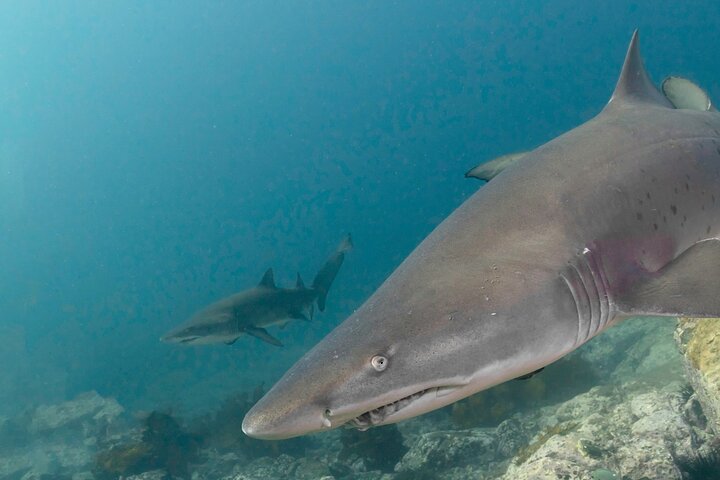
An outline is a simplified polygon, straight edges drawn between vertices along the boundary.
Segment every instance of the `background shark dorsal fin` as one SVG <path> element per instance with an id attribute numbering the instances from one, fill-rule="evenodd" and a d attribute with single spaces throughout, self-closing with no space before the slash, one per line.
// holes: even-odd
<path id="1" fill-rule="evenodd" d="M 274 280 L 274 276 L 272 268 L 268 268 L 264 275 L 263 276 L 258 286 L 260 286 L 270 288 L 276 288 L 276 286 Z"/>
<path id="2" fill-rule="evenodd" d="M 305 288 L 305 285 L 301 277 L 299 272 L 297 273 L 296 288 Z"/>
<path id="3" fill-rule="evenodd" d="M 659 92 L 650 79 L 645 69 L 640 52 L 638 31 L 634 30 L 618 82 L 609 103 L 609 106 L 643 103 L 659 105 L 672 108 L 670 102 Z"/>

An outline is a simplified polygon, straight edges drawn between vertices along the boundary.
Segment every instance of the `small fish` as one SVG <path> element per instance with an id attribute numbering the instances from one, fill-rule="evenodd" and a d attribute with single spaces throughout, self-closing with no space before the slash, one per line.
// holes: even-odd
<path id="1" fill-rule="evenodd" d="M 235 343 L 242 334 L 250 335 L 275 346 L 282 346 L 281 342 L 267 331 L 266 327 L 273 325 L 283 326 L 291 320 L 297 319 L 307 321 L 312 320 L 314 309 L 313 305 L 316 301 L 320 311 L 324 311 L 328 292 L 343 262 L 345 253 L 352 249 L 352 237 L 348 234 L 318 272 L 310 288 L 306 287 L 298 272 L 295 288 L 280 288 L 275 285 L 273 272 L 271 268 L 267 270 L 257 286 L 220 300 L 200 311 L 182 325 L 166 334 L 160 340 L 164 342 L 191 345 L 225 343 L 229 345 Z"/>

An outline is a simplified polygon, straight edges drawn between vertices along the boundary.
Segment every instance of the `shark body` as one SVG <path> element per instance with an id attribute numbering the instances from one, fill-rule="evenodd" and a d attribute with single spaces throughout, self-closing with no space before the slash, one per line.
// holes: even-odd
<path id="1" fill-rule="evenodd" d="M 311 287 L 306 287 L 298 274 L 295 288 L 280 288 L 276 286 L 272 269 L 268 269 L 257 286 L 222 299 L 201 310 L 186 322 L 160 338 L 164 342 L 196 345 L 220 343 L 233 344 L 241 335 L 248 334 L 273 345 L 282 346 L 281 342 L 267 331 L 266 327 L 277 325 L 283 326 L 290 321 L 297 319 L 308 321 L 312 318 L 315 301 L 320 311 L 324 311 L 327 293 L 343 262 L 345 253 L 353 247 L 349 234 L 327 260 L 316 276 Z"/>
<path id="2" fill-rule="evenodd" d="M 256 438 L 285 438 L 344 425 L 363 428 L 397 422 L 441 407 L 502 382 L 533 373 L 569 353 L 621 319 L 644 315 L 720 317 L 720 132 L 720 115 L 710 106 L 694 100 L 683 101 L 684 87 L 676 83 L 673 97 L 661 94 L 650 81 L 639 54 L 637 32 L 632 39 L 617 86 L 608 105 L 593 119 L 512 161 L 438 226 L 359 309 L 298 361 L 245 416 L 243 432 Z"/>

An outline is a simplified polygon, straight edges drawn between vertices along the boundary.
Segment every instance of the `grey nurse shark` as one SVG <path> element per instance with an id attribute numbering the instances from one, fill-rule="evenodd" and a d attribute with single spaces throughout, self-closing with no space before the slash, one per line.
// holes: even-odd
<path id="1" fill-rule="evenodd" d="M 280 288 L 275 285 L 273 271 L 269 268 L 257 286 L 240 292 L 220 300 L 196 313 L 188 321 L 164 335 L 161 340 L 169 343 L 192 344 L 190 345 L 221 343 L 232 344 L 242 335 L 247 334 L 258 338 L 273 345 L 282 346 L 281 342 L 267 331 L 265 327 L 276 325 L 284 326 L 292 319 L 310 320 L 313 315 L 315 301 L 320 311 L 324 310 L 328 292 L 343 262 L 345 253 L 352 248 L 351 236 L 347 235 L 317 273 L 310 288 L 306 287 L 298 274 L 295 288 Z"/>
<path id="2" fill-rule="evenodd" d="M 656 89 L 643 68 L 636 32 L 632 38 L 617 86 L 608 104 L 595 118 L 524 155 L 500 159 L 502 170 L 442 222 L 358 310 L 300 359 L 246 415 L 242 431 L 253 437 L 275 440 L 347 425 L 360 428 L 393 423 L 431 411 L 510 379 L 526 376 L 561 358 L 612 325 L 633 315 L 720 317 L 720 119 L 704 92 L 687 80 L 672 77 L 663 84 L 664 95 Z"/>

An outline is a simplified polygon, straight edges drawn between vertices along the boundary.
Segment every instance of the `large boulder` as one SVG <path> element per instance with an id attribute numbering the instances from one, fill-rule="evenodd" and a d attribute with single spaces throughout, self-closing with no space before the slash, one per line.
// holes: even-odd
<path id="1" fill-rule="evenodd" d="M 638 478 L 680 480 L 681 476 L 675 464 L 677 457 L 692 457 L 699 446 L 709 441 L 708 432 L 693 423 L 693 418 L 687 414 L 687 404 L 691 401 L 681 383 L 673 383 L 664 387 L 636 390 L 625 387 L 598 387 L 565 403 L 552 411 L 538 412 L 537 423 L 553 422 L 540 430 L 526 447 L 520 450 L 504 475 L 503 480 L 536 480 L 564 478 L 591 480 L 598 478 Z"/>
<path id="2" fill-rule="evenodd" d="M 712 429 L 720 435 L 720 320 L 714 319 L 682 318 L 679 322 L 675 334 L 675 338 L 683 358 L 687 377 L 694 390 Z"/>

